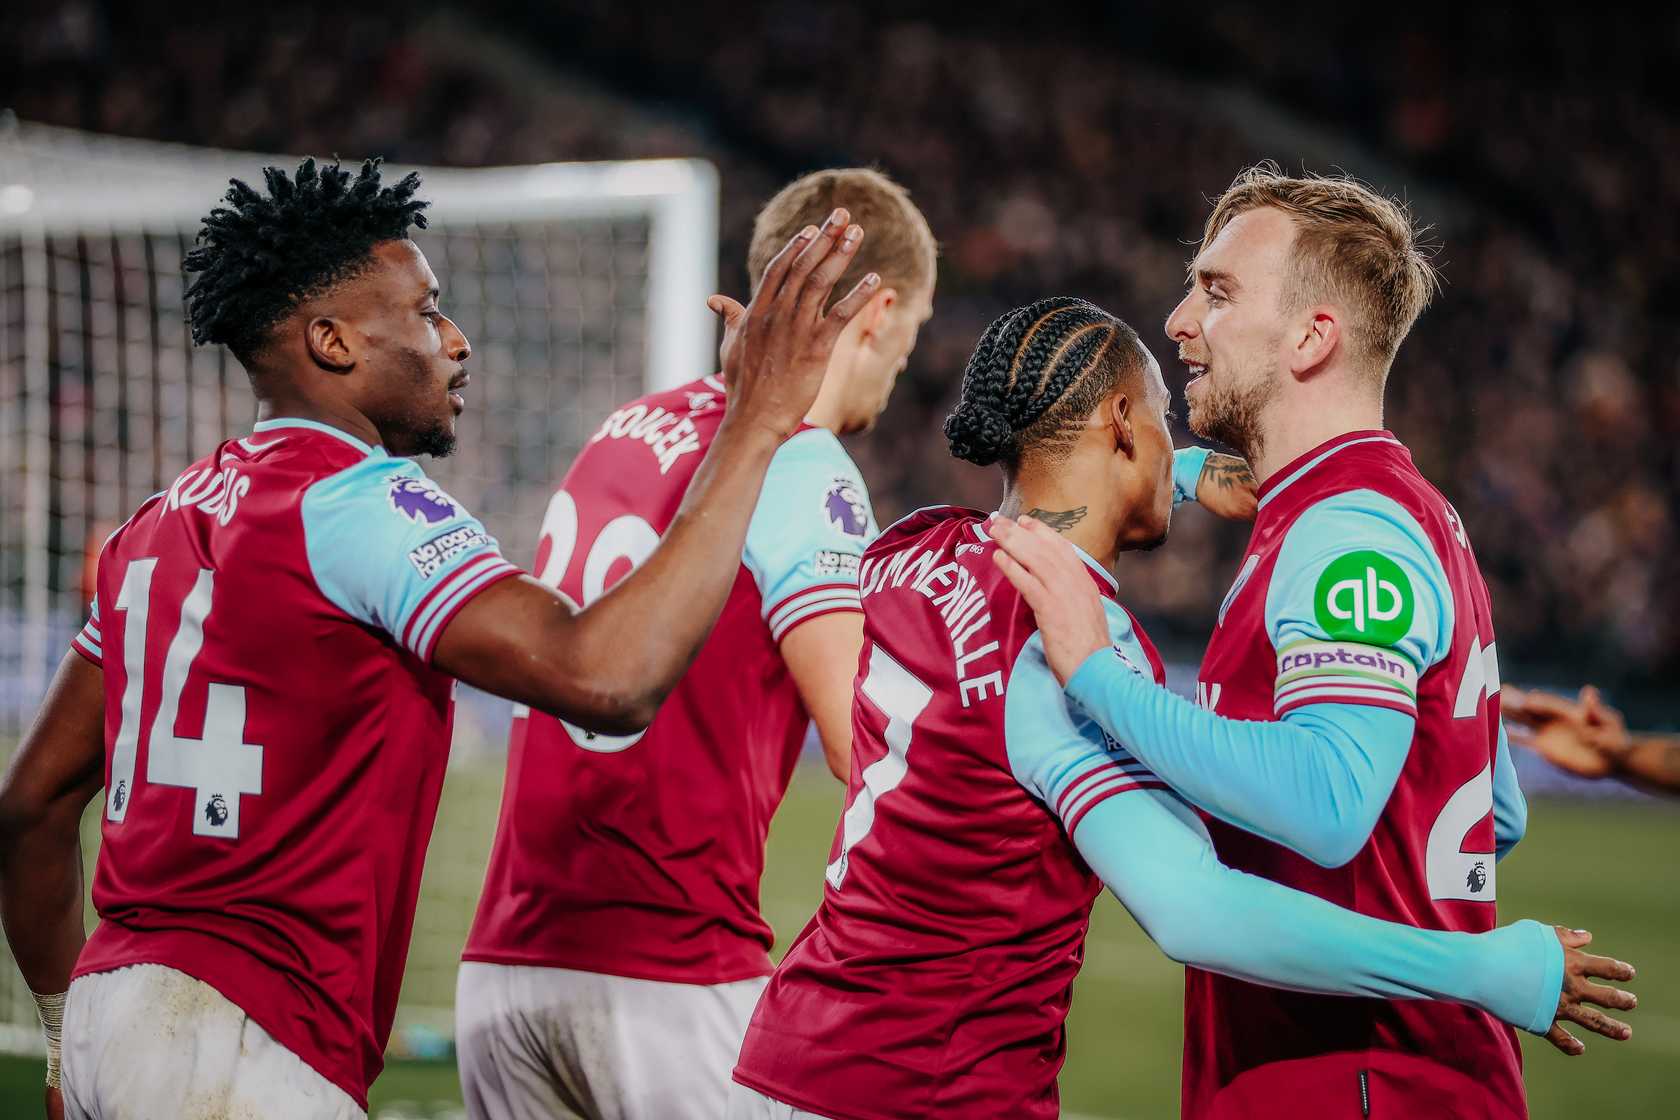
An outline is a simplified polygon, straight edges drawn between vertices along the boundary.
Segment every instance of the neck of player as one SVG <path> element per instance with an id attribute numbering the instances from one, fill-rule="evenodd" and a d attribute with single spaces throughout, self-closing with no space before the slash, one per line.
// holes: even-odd
<path id="1" fill-rule="evenodd" d="M 1100 480 L 1082 477 L 1083 473 L 1065 466 L 1061 471 L 1034 471 L 1024 467 L 1015 478 L 1007 480 L 999 513 L 1012 518 L 1032 517 L 1049 525 L 1111 573 L 1115 568 L 1127 513 L 1115 502 L 1113 488 L 1102 486 Z"/>
<path id="2" fill-rule="evenodd" d="M 259 398 L 256 418 L 257 422 L 283 418 L 308 420 L 326 425 L 347 433 L 372 446 L 380 446 L 383 442 L 380 432 L 367 417 L 348 404 L 313 400 L 294 394 L 277 394 Z"/>
<path id="3" fill-rule="evenodd" d="M 1268 404 L 1261 418 L 1259 447 L 1247 449 L 1247 458 L 1258 482 L 1262 484 L 1296 459 L 1324 443 L 1351 432 L 1382 429 L 1384 424 L 1383 402 L 1380 389 L 1309 381 L 1295 386 L 1300 392 L 1280 394 Z"/>

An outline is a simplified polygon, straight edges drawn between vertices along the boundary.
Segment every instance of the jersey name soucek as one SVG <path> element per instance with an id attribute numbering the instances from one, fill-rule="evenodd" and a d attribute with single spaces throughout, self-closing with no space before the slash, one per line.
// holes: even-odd
<path id="1" fill-rule="evenodd" d="M 463 957 L 482 962 L 560 967 L 665 981 L 719 983 L 768 974 L 773 933 L 758 908 L 768 823 L 786 791 L 809 721 L 778 642 L 803 623 L 838 611 L 858 612 L 857 564 L 875 527 L 862 481 L 832 432 L 806 426 L 773 458 L 753 518 L 737 578 L 711 636 L 644 734 L 621 737 L 594 735 L 542 713 L 520 713 L 511 732 L 508 777 L 484 892 Z M 586 606 L 647 557 L 667 529 L 723 419 L 725 386 L 713 377 L 631 402 L 608 417 L 572 466 L 548 507 L 535 565 L 537 576 Z"/>
<path id="2" fill-rule="evenodd" d="M 1056 1076 L 1064 1056 L 1064 1023 L 1098 881 L 1068 839 L 1083 812 L 1104 798 L 1139 788 L 1164 789 L 1133 764 L 1101 763 L 1050 807 L 1028 790 L 1013 766 L 1005 732 L 1005 704 L 1024 648 L 1037 630 L 1031 613 L 997 568 L 978 512 L 942 507 L 915 513 L 885 532 L 865 556 L 862 573 L 866 637 L 853 711 L 854 758 L 848 800 L 831 852 L 822 904 L 772 978 L 744 1042 L 735 1079 L 781 1101 L 839 1120 L 916 1116 L 1056 1116 Z M 1160 660 L 1133 624 L 1128 659 L 1161 681 Z M 1107 574 L 1092 577 L 1111 595 Z"/>
<path id="3" fill-rule="evenodd" d="M 78 976 L 147 961 L 177 968 L 218 989 L 285 1046 L 360 1102 L 380 1068 L 401 981 L 421 872 L 449 748 L 454 681 L 428 664 L 443 626 L 480 590 L 516 573 L 478 523 L 411 464 L 321 425 L 279 419 L 259 424 L 252 437 L 224 443 L 143 506 L 102 548 L 91 617 L 73 647 L 103 668 L 107 789 L 93 899 L 102 919 L 77 963 Z"/>
<path id="4" fill-rule="evenodd" d="M 1268 721 L 1312 702 L 1371 704 L 1417 715 L 1409 757 L 1369 841 L 1353 860 L 1339 868 L 1322 868 L 1294 852 L 1212 818 L 1206 818 L 1221 861 L 1369 915 L 1426 928 L 1480 932 L 1496 925 L 1492 773 L 1498 737 L 1498 681 L 1489 598 L 1461 522 L 1451 506 L 1418 472 L 1404 446 L 1386 432 L 1360 432 L 1316 448 L 1267 481 L 1246 558 L 1225 601 L 1199 673 L 1198 701 L 1224 717 Z M 1191 968 L 1188 972 L 1183 1104 L 1186 1116 L 1272 1116 L 1309 1079 L 1352 1078 L 1351 1065 L 1388 1066 L 1427 1103 L 1440 1091 L 1476 1104 L 1464 1115 L 1523 1116 L 1519 1053 L 1513 1031 L 1482 1012 L 1454 1004 L 1322 997 L 1264 987 Z"/>

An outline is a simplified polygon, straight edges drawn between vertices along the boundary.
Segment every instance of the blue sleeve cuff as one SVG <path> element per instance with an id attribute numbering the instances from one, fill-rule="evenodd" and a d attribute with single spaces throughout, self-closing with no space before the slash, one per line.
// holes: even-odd
<path id="1" fill-rule="evenodd" d="M 1545 970 L 1540 990 L 1540 1004 L 1526 1029 L 1535 1034 L 1546 1034 L 1555 1019 L 1564 977 L 1564 957 L 1563 946 L 1552 927 L 1532 919 L 1522 919 L 1514 925 L 1530 929 L 1530 935 L 1537 937 L 1541 943 L 1539 951 L 1545 958 Z"/>
<path id="2" fill-rule="evenodd" d="M 1172 473 L 1174 494 L 1173 503 L 1175 507 L 1184 502 L 1196 500 L 1197 487 L 1207 459 L 1211 453 L 1211 449 L 1203 447 L 1190 447 L 1174 450 L 1173 465 Z"/>

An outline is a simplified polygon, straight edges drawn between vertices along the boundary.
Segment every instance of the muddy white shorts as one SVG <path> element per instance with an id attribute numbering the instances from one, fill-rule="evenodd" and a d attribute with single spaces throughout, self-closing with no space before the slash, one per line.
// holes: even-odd
<path id="1" fill-rule="evenodd" d="M 211 986 L 162 965 L 142 964 L 78 977 L 70 986 L 64 1015 L 62 1084 L 66 1115 L 73 1120 L 192 1120 L 224 1116 L 265 1120 L 365 1120 L 365 1114 L 347 1094 L 283 1046 Z"/>
<path id="2" fill-rule="evenodd" d="M 464 962 L 457 976 L 456 1045 L 463 1094 L 471 1120 L 720 1120 L 726 1111 L 731 1075 L 749 1019 L 768 978 L 705 985 L 653 981 L 556 968 Z"/>

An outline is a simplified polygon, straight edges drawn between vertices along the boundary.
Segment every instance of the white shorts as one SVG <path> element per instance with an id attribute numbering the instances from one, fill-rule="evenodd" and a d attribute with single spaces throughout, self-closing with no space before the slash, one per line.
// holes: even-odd
<path id="1" fill-rule="evenodd" d="M 474 1120 L 720 1120 L 725 1112 L 732 1072 L 747 1025 L 768 978 L 704 985 L 652 981 L 558 968 L 463 962 L 457 977 L 456 1042 L 461 1084 L 468 1114 Z"/>
<path id="2" fill-rule="evenodd" d="M 804 1111 L 774 1099 L 738 1083 L 731 1083 L 726 1120 L 828 1120 L 818 1114 Z"/>
<path id="3" fill-rule="evenodd" d="M 365 1120 L 366 1115 L 347 1094 L 283 1046 L 212 987 L 174 969 L 154 964 L 140 964 L 79 977 L 70 986 L 64 1016 L 62 1083 L 66 1116 L 72 1120 L 142 1120 L 235 1117 L 263 1120 Z"/>

